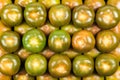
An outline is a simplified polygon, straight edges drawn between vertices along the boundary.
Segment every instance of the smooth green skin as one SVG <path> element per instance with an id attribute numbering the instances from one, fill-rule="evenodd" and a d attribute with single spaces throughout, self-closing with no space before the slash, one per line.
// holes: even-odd
<path id="1" fill-rule="evenodd" d="M 120 7 L 119 3 L 120 5 L 120 0 L 107 0 L 107 4 L 110 5 L 117 7 L 119 11 L 119 15 L 120 13 Z"/>
<path id="2" fill-rule="evenodd" d="M 65 54 L 66 55 L 71 59 L 73 59 L 77 56 L 81 54 L 81 53 L 76 51 L 72 49 L 68 49 L 68 50 L 62 52 L 59 54 Z"/>
<path id="3" fill-rule="evenodd" d="M 71 37 L 70 37 L 69 33 L 66 32 L 62 30 L 57 30 L 53 31 L 49 36 L 48 39 L 48 45 L 50 49 L 56 52 L 62 52 L 68 49 L 69 49 L 71 41 Z"/>
<path id="4" fill-rule="evenodd" d="M 116 72 L 113 74 L 109 76 L 104 77 L 107 79 L 105 80 L 119 80 L 120 78 L 119 74 L 120 72 L 120 66 L 119 66 Z"/>
<path id="5" fill-rule="evenodd" d="M 26 5 L 28 5 L 30 3 L 37 2 L 37 0 L 14 0 L 14 4 L 16 4 L 22 7 L 26 7 Z"/>
<path id="6" fill-rule="evenodd" d="M 94 9 L 95 10 L 96 10 L 101 7 L 105 5 L 105 0 L 85 0 L 84 3 L 86 5 Z"/>
<path id="7" fill-rule="evenodd" d="M 0 38 L 0 43 L 3 48 L 4 49 L 9 52 L 12 53 L 10 52 L 14 52 L 18 50 L 21 44 L 20 36 L 17 32 L 13 31 L 7 31 L 3 33 Z"/>
<path id="8" fill-rule="evenodd" d="M 12 76 L 6 75 L 0 72 L 0 79 L 3 80 L 12 80 Z"/>
<path id="9" fill-rule="evenodd" d="M 61 30 L 63 30 L 67 32 L 71 35 L 72 35 L 76 32 L 82 30 L 82 28 L 77 27 L 72 24 L 68 24 L 68 25 L 61 26 Z"/>
<path id="10" fill-rule="evenodd" d="M 1 3 L 0 10 L 0 15 L 1 17 L 1 12 L 4 6 L 12 3 L 12 0 L 0 0 L 0 5 Z"/>
<path id="11" fill-rule="evenodd" d="M 42 26 L 37 28 L 41 30 L 46 34 L 44 35 L 49 36 L 50 33 L 56 30 L 59 30 L 59 27 L 54 26 L 49 22 L 46 23 Z"/>
<path id="12" fill-rule="evenodd" d="M 115 33 L 110 30 L 104 30 L 102 31 L 101 31 L 97 34 L 96 39 L 96 45 L 97 49 L 101 52 L 109 52 L 115 49 L 118 45 L 119 41 Z"/>
<path id="13" fill-rule="evenodd" d="M 13 54 L 9 54 L 11 53 L 7 54 L 6 54 L 0 57 L 0 66 L 1 64 L 0 68 L 0 72 L 1 72 L 6 75 L 10 75 L 10 76 L 14 75 L 19 71 L 21 63 L 20 59 L 17 55 Z M 9 65 L 9 66 L 8 67 L 8 65 Z"/>
<path id="14" fill-rule="evenodd" d="M 20 6 L 13 4 L 9 4 L 5 6 L 4 6 L 1 12 L 1 19 L 4 24 L 8 26 L 13 27 L 17 25 L 21 24 L 22 20 L 23 20 L 22 9 Z"/>
<path id="15" fill-rule="evenodd" d="M 50 59 L 48 63 L 48 68 L 50 75 L 52 75 L 54 77 L 61 78 L 59 77 L 64 77 L 69 75 L 71 70 L 71 62 L 68 56 L 67 56 L 63 54 L 56 54 L 54 55 L 50 58 Z"/>
<path id="16" fill-rule="evenodd" d="M 87 56 L 83 55 L 78 55 L 80 56 L 76 56 L 73 61 L 73 65 L 72 68 L 73 66 L 73 71 L 74 75 L 81 77 L 87 76 L 93 73 L 94 69 L 94 62 L 92 57 Z"/>
<path id="17" fill-rule="evenodd" d="M 14 75 L 13 76 L 13 80 L 35 80 L 35 78 L 27 73 L 23 68 L 22 70 L 18 71 L 20 72 Z"/>
<path id="18" fill-rule="evenodd" d="M 36 76 L 36 80 L 58 80 L 58 78 L 56 78 L 47 73 L 48 74 L 44 74 L 42 75 Z"/>
<path id="19" fill-rule="evenodd" d="M 89 31 L 85 30 L 80 30 L 82 31 L 79 31 L 73 34 L 72 39 L 72 45 L 73 49 L 75 49 L 77 51 L 82 53 L 87 52 L 94 48 L 95 44 L 95 39 L 93 34 Z"/>
<path id="20" fill-rule="evenodd" d="M 84 76 L 82 80 L 105 80 L 104 77 L 105 76 L 101 76 L 95 73 L 93 73 L 93 74 L 85 77 Z"/>
<path id="21" fill-rule="evenodd" d="M 36 29 L 32 29 L 28 31 L 23 35 L 22 39 L 23 47 L 27 50 L 32 52 L 35 53 L 39 52 L 43 50 L 46 44 L 46 39 L 45 34 L 40 30 Z"/>
<path id="22" fill-rule="evenodd" d="M 91 58 L 96 58 L 97 56 L 101 54 L 101 52 L 95 48 L 91 49 L 90 51 L 83 53 L 85 55 L 93 57 Z"/>
<path id="23" fill-rule="evenodd" d="M 45 23 L 47 15 L 46 9 L 44 5 L 40 3 L 36 2 L 35 3 L 31 3 L 26 6 L 24 12 L 24 17 L 27 24 L 33 27 L 39 27 L 43 25 Z"/>
<path id="24" fill-rule="evenodd" d="M 39 0 L 37 1 L 43 4 L 44 4 L 47 9 L 51 8 L 52 6 L 60 4 L 60 0 Z"/>
<path id="25" fill-rule="evenodd" d="M 75 7 L 83 4 L 82 0 L 60 0 L 63 2 L 60 2 L 64 5 L 67 5 L 68 6 L 72 9 Z"/>
<path id="26" fill-rule="evenodd" d="M 96 18 L 95 19 L 97 24 L 100 28 L 104 30 L 105 29 L 110 29 L 114 27 L 118 24 L 120 16 L 119 13 L 118 9 L 115 7 L 110 5 L 106 5 L 104 6 L 99 8 L 96 13 Z M 110 19 L 110 17 L 111 17 L 111 18 Z"/>
<path id="27" fill-rule="evenodd" d="M 69 24 L 71 19 L 71 11 L 69 7 L 65 5 L 59 4 L 60 5 L 55 5 L 51 7 L 48 13 L 49 20 L 52 25 L 60 27 L 61 26 Z"/>
<path id="28" fill-rule="evenodd" d="M 76 76 L 72 74 L 69 75 L 64 77 L 59 78 L 59 80 L 81 80 L 81 78 Z"/>
<path id="29" fill-rule="evenodd" d="M 4 49 L 3 48 L 0 44 L 0 57 L 4 55 L 10 53 L 8 52 Z"/>
<path id="30" fill-rule="evenodd" d="M 84 5 L 80 5 L 80 6 L 75 7 L 72 12 L 72 20 L 74 25 L 78 27 L 83 28 L 89 27 L 93 24 L 94 20 L 95 14 L 93 9 L 89 7 Z M 81 15 L 82 14 L 84 15 Z"/>
<path id="31" fill-rule="evenodd" d="M 26 33 L 28 30 L 34 29 L 34 28 L 30 26 L 25 22 L 21 23 L 21 24 L 14 27 L 14 31 L 15 31 L 22 35 Z"/>
<path id="32" fill-rule="evenodd" d="M 95 68 L 98 74 L 102 76 L 109 76 L 113 74 L 113 72 L 114 74 L 117 69 L 119 65 L 119 63 L 115 56 L 110 54 L 102 53 L 104 54 L 102 54 L 98 56 L 97 57 L 95 61 Z"/>
<path id="33" fill-rule="evenodd" d="M 38 54 L 33 54 L 31 55 L 26 59 L 25 64 L 25 68 L 26 72 L 32 76 L 35 76 L 42 75 L 46 72 L 47 68 L 47 62 L 46 58 L 42 55 Z"/>
<path id="34" fill-rule="evenodd" d="M 110 52 L 112 54 L 116 56 L 119 62 L 120 62 L 120 42 L 117 47 L 113 50 Z"/>

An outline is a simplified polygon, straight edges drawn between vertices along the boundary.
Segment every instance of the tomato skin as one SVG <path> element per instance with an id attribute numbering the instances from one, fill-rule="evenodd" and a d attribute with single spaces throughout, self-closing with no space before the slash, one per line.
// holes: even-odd
<path id="1" fill-rule="evenodd" d="M 53 31 L 49 36 L 48 41 L 48 45 L 50 49 L 56 52 L 62 52 L 68 49 L 69 49 L 71 41 L 71 37 L 70 37 L 69 33 L 68 33 L 63 30 L 55 30 L 57 31 Z"/>
<path id="2" fill-rule="evenodd" d="M 6 51 L 12 53 L 10 52 L 14 52 L 17 51 L 20 47 L 21 42 L 20 41 L 20 36 L 17 32 L 13 31 L 6 31 L 1 35 L 0 39 L 0 43 L 1 45 Z"/>
<path id="3" fill-rule="evenodd" d="M 4 7 L 3 8 L 1 12 L 1 19 L 4 24 L 10 27 L 13 27 L 17 25 L 21 24 L 22 20 L 23 20 L 22 9 L 20 6 L 13 4 L 9 4 Z"/>
<path id="4" fill-rule="evenodd" d="M 35 76 L 41 75 L 45 73 L 47 69 L 47 62 L 46 58 L 42 55 L 38 54 L 33 54 L 31 55 L 26 59 L 25 64 L 25 68 L 26 72 L 30 75 Z"/>
<path id="5" fill-rule="evenodd" d="M 42 75 L 36 76 L 36 80 L 57 80 L 59 79 L 52 76 L 48 73 Z"/>
<path id="6" fill-rule="evenodd" d="M 57 78 L 66 76 L 70 74 L 71 68 L 71 62 L 68 56 L 67 56 L 63 54 L 57 54 L 53 55 L 50 59 L 48 63 L 48 69 L 51 76 L 52 74 L 52 76 Z"/>
<path id="7" fill-rule="evenodd" d="M 62 4 L 69 6 L 71 9 L 75 8 L 75 7 L 83 4 L 83 1 L 81 0 L 62 0 Z"/>
<path id="8" fill-rule="evenodd" d="M 87 52 L 94 48 L 95 44 L 95 39 L 93 35 L 90 31 L 84 30 L 80 30 L 82 31 L 79 31 L 73 34 L 72 39 L 72 45 L 73 49 L 74 49 L 79 52 Z"/>
<path id="9" fill-rule="evenodd" d="M 104 53 L 98 56 L 97 57 L 95 61 L 95 68 L 98 74 L 102 76 L 109 76 L 113 74 L 113 72 L 114 74 L 117 69 L 119 65 L 119 63 L 117 59 L 114 55 Z"/>
<path id="10" fill-rule="evenodd" d="M 37 1 L 43 4 L 44 4 L 47 9 L 51 8 L 52 6 L 60 4 L 60 0 L 39 0 Z"/>
<path id="11" fill-rule="evenodd" d="M 28 5 L 30 3 L 37 2 L 37 0 L 14 0 L 14 4 L 18 5 L 22 7 L 26 7 L 26 5 Z"/>
<path id="12" fill-rule="evenodd" d="M 44 5 L 40 3 L 36 2 L 32 3 L 31 3 L 26 6 L 24 12 L 24 17 L 27 24 L 33 27 L 39 27 L 43 25 L 45 23 L 47 15 L 46 9 Z"/>
<path id="13" fill-rule="evenodd" d="M 73 73 L 77 76 L 82 77 L 87 76 L 93 73 L 94 69 L 94 63 L 93 58 L 92 58 L 88 56 L 82 55 L 78 55 L 80 56 L 76 56 L 73 61 Z"/>
<path id="14" fill-rule="evenodd" d="M 99 8 L 96 13 L 96 18 L 95 19 L 97 24 L 101 29 L 105 30 L 106 29 L 110 29 L 116 26 L 118 23 L 120 19 L 120 17 L 119 12 L 117 8 L 111 5 L 106 5 L 104 6 Z"/>
<path id="15" fill-rule="evenodd" d="M 43 50 L 46 44 L 46 39 L 45 34 L 40 30 L 36 29 L 32 29 L 30 30 L 23 35 L 22 39 L 23 47 L 27 50 L 32 52 L 35 53 L 39 52 Z"/>
<path id="16" fill-rule="evenodd" d="M 69 7 L 65 5 L 59 4 L 60 5 L 55 5 L 51 7 L 48 13 L 49 20 L 52 25 L 60 27 L 61 26 L 69 24 L 71 19 L 71 11 Z"/>
<path id="17" fill-rule="evenodd" d="M 82 5 L 78 5 L 80 6 L 75 7 L 72 12 L 72 21 L 74 25 L 79 27 L 82 28 L 90 27 L 93 23 L 94 22 L 95 14 L 93 9 L 88 7 L 89 6 Z"/>
<path id="18" fill-rule="evenodd" d="M 95 10 L 96 10 L 105 5 L 105 0 L 93 0 L 95 1 L 91 0 L 85 0 L 84 3 L 86 5 L 94 9 Z"/>
<path id="19" fill-rule="evenodd" d="M 81 77 L 78 77 L 73 74 L 70 74 L 70 75 L 63 77 L 59 78 L 59 80 L 82 80 Z"/>
<path id="20" fill-rule="evenodd" d="M 17 55 L 13 54 L 9 54 L 11 53 L 7 54 L 6 54 L 0 57 L 0 72 L 4 73 L 2 74 L 10 75 L 10 76 L 14 75 L 19 71 L 21 63 L 20 59 Z M 9 65 L 9 66 L 8 67 L 8 65 Z"/>
<path id="21" fill-rule="evenodd" d="M 101 31 L 97 34 L 96 39 L 96 46 L 99 51 L 104 52 L 110 52 L 115 49 L 118 45 L 119 41 L 118 38 L 115 33 L 110 30 L 105 30 Z"/>

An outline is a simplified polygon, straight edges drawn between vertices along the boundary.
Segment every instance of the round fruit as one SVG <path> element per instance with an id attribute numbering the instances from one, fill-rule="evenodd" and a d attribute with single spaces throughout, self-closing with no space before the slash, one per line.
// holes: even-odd
<path id="1" fill-rule="evenodd" d="M 82 77 L 87 76 L 93 73 L 94 69 L 94 62 L 92 57 L 87 56 L 83 55 L 78 55 L 80 56 L 76 56 L 73 61 L 73 73 L 77 76 Z"/>
<path id="2" fill-rule="evenodd" d="M 7 31 L 3 33 L 0 38 L 0 43 L 3 48 L 7 51 L 10 52 L 14 52 L 19 49 L 21 41 L 20 43 L 20 37 L 18 33 L 13 31 Z"/>
<path id="3" fill-rule="evenodd" d="M 47 69 L 47 61 L 45 57 L 39 54 L 34 54 L 30 55 L 26 60 L 25 63 L 25 69 L 27 73 L 33 76 L 36 76 L 41 75 L 45 73 Z"/>
<path id="4" fill-rule="evenodd" d="M 19 71 L 21 63 L 19 57 L 17 55 L 13 54 L 6 54 L 0 57 L 0 72 L 4 73 L 2 74 L 10 75 L 14 75 Z"/>
<path id="5" fill-rule="evenodd" d="M 119 65 L 119 63 L 116 58 L 116 57 L 110 54 L 106 54 L 104 53 L 100 55 L 96 58 L 95 63 L 95 68 L 98 74 L 102 76 L 108 76 L 113 74 L 117 69 Z"/>
<path id="6" fill-rule="evenodd" d="M 80 30 L 82 31 L 79 31 L 73 34 L 72 39 L 72 45 L 73 49 L 74 49 L 80 52 L 87 52 L 94 48 L 95 44 L 95 39 L 93 35 L 90 31 L 84 30 Z"/>
<path id="7" fill-rule="evenodd" d="M 59 78 L 59 80 L 81 80 L 81 78 L 79 77 L 74 76 L 76 75 L 71 74 L 70 75 L 63 77 Z"/>
<path id="8" fill-rule="evenodd" d="M 118 9 L 115 7 L 110 5 L 106 5 L 104 6 L 99 8 L 96 13 L 96 22 L 98 26 L 102 29 L 109 29 L 114 27 L 118 24 L 120 16 L 119 13 Z"/>
<path id="9" fill-rule="evenodd" d="M 35 3 L 31 3 L 26 6 L 24 12 L 24 17 L 27 24 L 33 27 L 39 27 L 43 25 L 45 23 L 47 15 L 46 9 L 44 5 L 40 3 L 36 2 Z"/>
<path id="10" fill-rule="evenodd" d="M 94 21 L 95 14 L 93 9 L 88 7 L 89 6 L 81 5 L 79 6 L 78 6 L 73 9 L 72 16 L 72 20 L 74 25 L 82 28 L 90 27 L 93 23 Z"/>
<path id="11" fill-rule="evenodd" d="M 9 4 L 5 6 L 4 6 L 1 12 L 1 19 L 4 24 L 9 26 L 12 27 L 13 27 L 20 24 L 22 21 L 23 17 L 22 12 L 22 8 L 20 6 L 13 4 Z"/>
<path id="12" fill-rule="evenodd" d="M 71 38 L 69 34 L 63 30 L 55 30 L 57 31 L 53 31 L 49 36 L 48 41 L 48 45 L 50 49 L 56 52 L 61 52 L 67 50 L 70 46 Z"/>
<path id="13" fill-rule="evenodd" d="M 31 29 L 33 30 L 30 30 L 23 35 L 22 39 L 23 47 L 27 50 L 35 53 L 38 52 L 42 51 L 46 44 L 46 38 L 44 34 L 41 30 L 35 29 Z"/>
<path id="14" fill-rule="evenodd" d="M 50 59 L 48 64 L 48 68 L 50 75 L 51 75 L 55 77 L 63 77 L 69 75 L 71 70 L 71 62 L 68 56 L 67 56 L 63 54 L 57 54 L 53 55 Z"/>
<path id="15" fill-rule="evenodd" d="M 48 16 L 50 21 L 52 25 L 60 27 L 61 26 L 69 24 L 69 23 L 71 19 L 71 11 L 69 7 L 61 4 L 53 6 L 52 6 L 49 11 L 49 12 Z"/>
<path id="16" fill-rule="evenodd" d="M 96 45 L 98 50 L 99 48 L 99 51 L 104 52 L 109 52 L 113 50 L 117 47 L 119 42 L 117 37 L 115 33 L 110 30 L 105 30 L 101 31 L 97 34 L 96 39 Z"/>

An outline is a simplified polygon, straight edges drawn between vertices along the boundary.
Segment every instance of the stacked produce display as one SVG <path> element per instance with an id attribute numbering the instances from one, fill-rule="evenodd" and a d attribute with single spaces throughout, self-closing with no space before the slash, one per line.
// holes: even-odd
<path id="1" fill-rule="evenodd" d="M 120 0 L 0 0 L 0 80 L 120 80 L 120 63 L 119 65 L 120 59 Z"/>

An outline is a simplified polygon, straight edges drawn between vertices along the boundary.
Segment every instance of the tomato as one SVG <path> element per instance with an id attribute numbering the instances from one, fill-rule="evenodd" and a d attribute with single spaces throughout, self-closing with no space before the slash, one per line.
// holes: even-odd
<path id="1" fill-rule="evenodd" d="M 56 52 L 61 52 L 67 50 L 70 46 L 71 38 L 69 34 L 63 30 L 56 30 L 54 31 L 49 35 L 48 40 L 48 45 L 50 49 Z"/>
<path id="2" fill-rule="evenodd" d="M 64 77 L 59 78 L 59 80 L 81 80 L 81 77 L 78 77 L 72 74 L 69 75 Z"/>
<path id="3" fill-rule="evenodd" d="M 9 53 L 17 51 L 20 47 L 21 41 L 20 43 L 21 39 L 20 41 L 20 36 L 17 32 L 11 31 L 7 31 L 3 33 L 0 38 L 0 43 L 3 48 L 4 49 L 9 52 L 11 52 Z"/>
<path id="4" fill-rule="evenodd" d="M 39 0 L 37 1 L 45 5 L 47 9 L 51 8 L 52 6 L 60 4 L 60 0 Z"/>
<path id="5" fill-rule="evenodd" d="M 26 33 L 28 30 L 34 29 L 34 28 L 30 26 L 25 22 L 21 23 L 21 24 L 14 27 L 14 31 L 15 31 L 22 35 Z"/>
<path id="6" fill-rule="evenodd" d="M 96 13 L 96 22 L 98 26 L 102 29 L 110 29 L 114 27 L 118 24 L 120 16 L 119 13 L 118 9 L 115 7 L 110 5 L 106 5 L 104 6 L 99 8 Z"/>
<path id="7" fill-rule="evenodd" d="M 23 20 L 22 9 L 20 6 L 13 4 L 9 4 L 4 7 L 3 8 L 1 12 L 1 19 L 4 24 L 8 26 L 13 27 L 17 25 L 21 24 L 22 20 Z"/>
<path id="8" fill-rule="evenodd" d="M 92 58 L 88 56 L 82 55 L 78 55 L 80 56 L 76 56 L 73 61 L 73 71 L 74 75 L 81 77 L 87 76 L 93 73 L 94 69 L 94 62 Z"/>
<path id="9" fill-rule="evenodd" d="M 61 3 L 68 6 L 72 9 L 75 8 L 75 7 L 83 4 L 83 1 L 81 0 L 60 0 L 63 2 Z"/>
<path id="10" fill-rule="evenodd" d="M 58 78 L 56 78 L 47 73 L 42 75 L 36 76 L 36 80 L 58 80 Z"/>
<path id="11" fill-rule="evenodd" d="M 55 5 L 51 7 L 48 13 L 49 20 L 52 25 L 60 27 L 61 26 L 69 24 L 69 23 L 71 19 L 71 11 L 69 7 L 65 5 L 59 4 L 60 5 Z"/>
<path id="12" fill-rule="evenodd" d="M 72 21 L 74 25 L 79 27 L 82 28 L 90 27 L 93 23 L 94 21 L 95 14 L 93 9 L 88 7 L 89 6 L 81 5 L 76 7 L 75 7 L 72 12 Z"/>
<path id="13" fill-rule="evenodd" d="M 94 9 L 95 10 L 96 10 L 105 5 L 105 0 L 85 0 L 84 3 L 86 5 Z"/>
<path id="14" fill-rule="evenodd" d="M 27 50 L 32 52 L 35 53 L 39 52 L 43 50 L 46 44 L 46 39 L 45 34 L 40 30 L 36 29 L 32 29 L 28 31 L 23 35 L 22 39 L 23 47 Z"/>
<path id="15" fill-rule="evenodd" d="M 13 80 L 35 80 L 35 78 L 27 73 L 23 68 L 22 70 L 20 70 L 17 74 L 13 75 Z"/>
<path id="16" fill-rule="evenodd" d="M 48 70 L 50 74 L 51 75 L 58 78 L 60 77 L 64 77 L 70 74 L 71 68 L 71 62 L 68 56 L 67 56 L 63 54 L 57 54 L 53 55 L 50 59 L 48 63 Z"/>
<path id="17" fill-rule="evenodd" d="M 29 3 L 37 2 L 37 0 L 14 0 L 14 4 L 16 4 L 22 7 L 26 7 Z"/>
<path id="18" fill-rule="evenodd" d="M 31 3 L 26 6 L 24 12 L 24 17 L 27 24 L 33 27 L 39 27 L 43 25 L 45 23 L 47 15 L 46 9 L 44 5 L 40 3 L 36 2 L 32 3 Z"/>
<path id="19" fill-rule="evenodd" d="M 26 59 L 25 64 L 25 68 L 26 72 L 30 75 L 35 76 L 41 75 L 45 73 L 47 69 L 47 61 L 45 57 L 39 54 L 33 54 L 31 55 Z"/>
<path id="20" fill-rule="evenodd" d="M 14 75 L 19 71 L 21 63 L 20 59 L 17 55 L 13 54 L 6 54 L 0 57 L 0 72 L 6 75 L 10 75 L 10 76 Z"/>
<path id="21" fill-rule="evenodd" d="M 114 74 L 117 69 L 119 65 L 119 63 L 116 57 L 110 54 L 102 53 L 104 54 L 102 54 L 98 56 L 97 57 L 95 61 L 95 68 L 98 74 L 102 76 L 109 76 L 113 74 Z"/>
<path id="22" fill-rule="evenodd" d="M 115 33 L 110 30 L 105 30 L 101 31 L 97 34 L 96 39 L 96 45 L 98 50 L 102 52 L 109 52 L 113 50 L 117 47 L 119 42 L 117 37 Z"/>
<path id="23" fill-rule="evenodd" d="M 72 39 L 72 45 L 73 49 L 74 49 L 80 52 L 87 52 L 94 48 L 95 44 L 95 39 L 93 35 L 90 31 L 84 30 L 80 30 L 82 31 L 79 31 L 73 34 Z"/>

